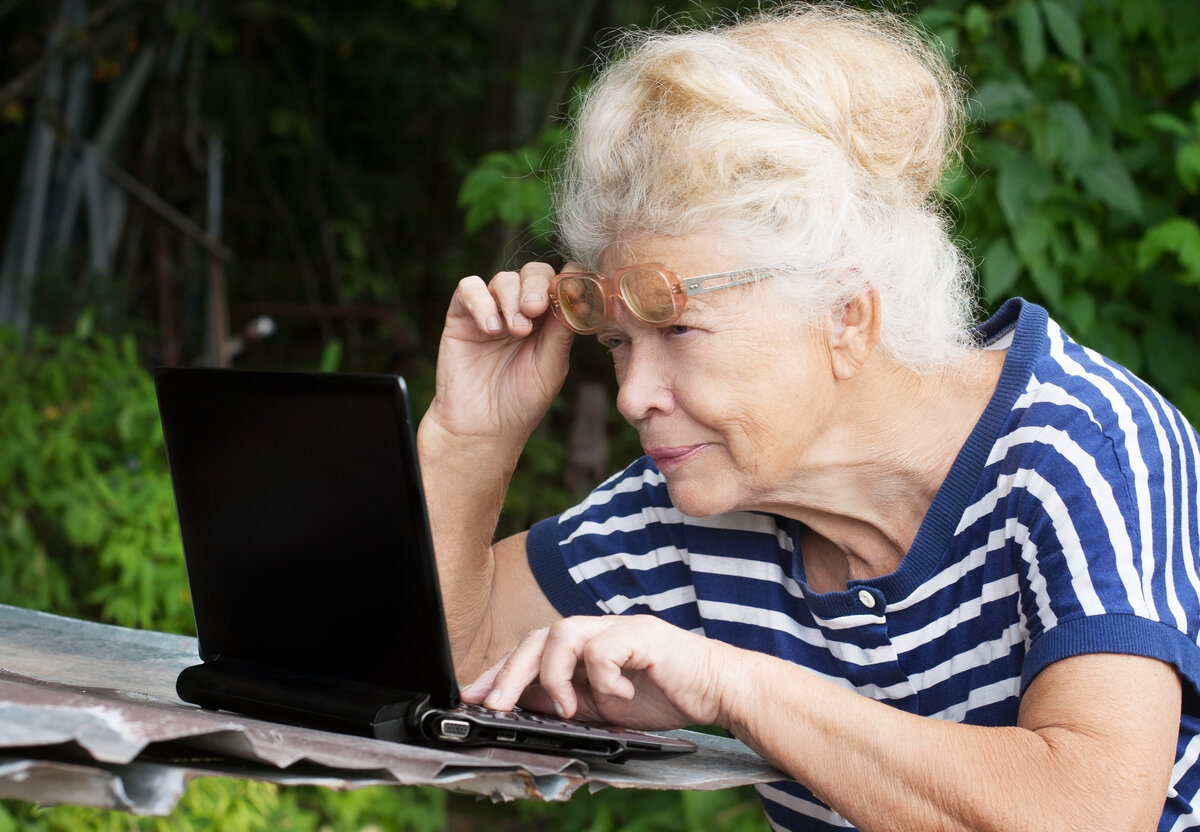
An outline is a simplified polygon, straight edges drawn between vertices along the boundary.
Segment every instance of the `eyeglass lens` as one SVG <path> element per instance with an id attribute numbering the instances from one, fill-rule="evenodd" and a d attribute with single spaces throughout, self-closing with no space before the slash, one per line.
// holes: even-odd
<path id="1" fill-rule="evenodd" d="M 655 269 L 637 269 L 621 274 L 618 287 L 619 294 L 631 312 L 646 323 L 663 324 L 672 320 L 676 313 L 676 300 L 668 277 Z M 558 303 L 567 324 L 580 332 L 593 331 L 604 325 L 608 315 L 607 302 L 604 286 L 595 275 L 571 275 L 562 277 L 557 286 Z"/>
<path id="2" fill-rule="evenodd" d="M 604 289 L 598 280 L 590 276 L 579 275 L 575 276 L 564 276 L 557 285 L 559 307 L 563 313 L 567 324 L 578 331 L 584 332 L 596 329 L 603 324 L 607 316 Z"/>
<path id="3" fill-rule="evenodd" d="M 622 274 L 620 281 L 620 288 L 622 297 L 632 313 L 643 321 L 652 324 L 662 324 L 672 319 L 676 311 L 670 283 L 665 275 L 656 270 L 639 269 Z"/>

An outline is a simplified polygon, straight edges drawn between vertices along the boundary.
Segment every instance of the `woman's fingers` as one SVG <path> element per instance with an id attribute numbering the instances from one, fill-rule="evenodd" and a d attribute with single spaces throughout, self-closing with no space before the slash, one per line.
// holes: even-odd
<path id="1" fill-rule="evenodd" d="M 510 334 L 519 337 L 526 335 L 532 330 L 532 320 L 521 311 L 521 274 L 515 271 L 501 271 L 493 277 L 488 287 L 495 300 L 499 317 Z"/>
<path id="2" fill-rule="evenodd" d="M 537 679 L 548 628 L 543 628 L 529 632 L 494 669 L 487 672 L 468 688 L 481 687 L 471 693 L 478 697 L 486 686 L 487 692 L 482 697 L 482 704 L 493 710 L 511 710 L 517 703 L 525 689 Z"/>
<path id="3" fill-rule="evenodd" d="M 514 333 L 527 332 L 532 328 L 532 321 L 544 315 L 548 307 L 548 286 L 555 273 L 553 268 L 544 262 L 526 263 L 519 272 L 501 272 L 494 277 L 490 288 L 497 299 L 505 321 Z"/>
<path id="4" fill-rule="evenodd" d="M 477 330 L 492 336 L 504 334 L 522 338 L 533 332 L 535 320 L 545 314 L 548 308 L 548 285 L 554 274 L 553 268 L 544 263 L 529 263 L 519 271 L 501 271 L 486 283 L 477 274 L 461 279 L 450 304 L 449 318 L 464 315 L 470 318 Z"/>
<path id="5" fill-rule="evenodd" d="M 632 701 L 636 691 L 635 684 L 622 672 L 627 668 L 641 670 L 640 634 L 629 628 L 612 628 L 599 634 L 585 645 L 581 655 L 593 696 L 610 696 L 626 701 Z"/>
<path id="6" fill-rule="evenodd" d="M 477 329 L 489 333 L 498 333 L 502 327 L 494 299 L 488 290 L 487 286 L 479 276 L 473 275 L 460 279 L 452 298 L 447 312 L 447 327 L 450 328 L 455 320 L 464 316 L 470 318 Z"/>
<path id="7" fill-rule="evenodd" d="M 481 704 L 493 688 L 494 679 L 501 669 L 508 657 L 507 653 L 504 658 L 486 670 L 478 677 L 469 684 L 461 688 L 459 692 L 461 700 L 469 704 Z"/>
<path id="8" fill-rule="evenodd" d="M 511 710 L 530 686 L 538 682 L 551 703 L 554 711 L 561 716 L 570 716 L 578 709 L 578 700 L 573 681 L 582 647 L 605 625 L 604 617 L 581 617 L 559 621 L 552 627 L 532 631 L 499 662 L 461 691 L 464 701 L 479 703 L 496 710 Z"/>
<path id="9" fill-rule="evenodd" d="M 553 702 L 555 711 L 561 716 L 568 717 L 574 716 L 579 708 L 579 698 L 575 682 L 577 678 L 586 678 L 588 684 L 594 691 L 598 680 L 591 677 L 590 668 L 584 660 L 585 654 L 598 636 L 613 625 L 613 620 L 610 616 L 568 618 L 558 622 L 548 631 L 540 664 L 539 680 L 543 689 Z M 606 677 L 607 687 L 613 685 Z M 615 673 L 620 676 L 619 666 Z"/>
<path id="10" fill-rule="evenodd" d="M 713 664 L 704 641 L 654 618 L 643 616 L 581 616 L 560 620 L 550 627 L 529 633 L 509 654 L 462 691 L 463 700 L 498 710 L 509 710 L 519 702 L 538 710 L 552 710 L 560 716 L 619 721 L 638 727 L 674 727 L 694 721 L 711 720 L 715 714 Z"/>

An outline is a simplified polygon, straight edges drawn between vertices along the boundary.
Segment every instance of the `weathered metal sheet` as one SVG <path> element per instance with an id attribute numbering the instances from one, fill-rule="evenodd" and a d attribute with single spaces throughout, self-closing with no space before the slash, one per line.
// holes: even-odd
<path id="1" fill-rule="evenodd" d="M 598 763 L 504 749 L 454 750 L 388 742 L 271 723 L 222 712 L 205 711 L 181 702 L 174 693 L 174 679 L 182 668 L 197 661 L 195 639 L 162 633 L 125 629 L 0 605 L 0 796 L 119 809 L 141 814 L 168 814 L 192 777 L 214 775 L 347 788 L 384 784 L 439 786 L 501 800 L 524 798 L 565 801 L 580 786 L 710 790 L 778 779 L 781 775 L 737 741 L 688 733 L 701 751 L 682 760 L 632 761 L 622 764 Z"/>

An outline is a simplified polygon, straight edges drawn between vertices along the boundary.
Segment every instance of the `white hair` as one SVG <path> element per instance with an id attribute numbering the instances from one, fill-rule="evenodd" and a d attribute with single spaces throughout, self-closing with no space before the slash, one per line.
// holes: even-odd
<path id="1" fill-rule="evenodd" d="M 969 347 L 974 311 L 974 285 L 969 259 L 954 245 L 936 192 L 946 166 L 957 157 L 963 114 L 962 94 L 955 72 L 912 24 L 894 14 L 856 10 L 838 3 L 804 4 L 703 30 L 625 33 L 616 57 L 585 94 L 556 196 L 559 231 L 569 257 L 594 267 L 608 247 L 642 238 L 705 235 L 751 264 L 778 270 L 784 290 L 813 317 L 871 288 L 879 294 L 883 310 L 880 346 L 897 362 L 916 370 L 952 364 Z"/>

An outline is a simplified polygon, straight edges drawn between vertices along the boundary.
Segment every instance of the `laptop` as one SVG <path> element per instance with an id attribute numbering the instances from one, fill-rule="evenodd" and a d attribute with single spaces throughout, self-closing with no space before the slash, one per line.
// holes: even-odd
<path id="1" fill-rule="evenodd" d="M 397 376 L 179 368 L 162 368 L 154 378 L 194 611 L 201 662 L 180 672 L 175 688 L 183 701 L 263 719 L 396 741 L 466 746 L 496 746 L 618 761 L 632 757 L 655 757 L 692 752 L 696 745 L 680 738 L 554 718 L 526 711 L 496 712 L 461 703 L 454 674 L 405 383 Z"/>

